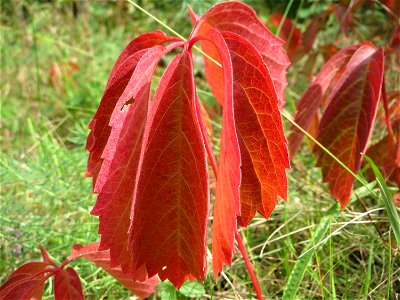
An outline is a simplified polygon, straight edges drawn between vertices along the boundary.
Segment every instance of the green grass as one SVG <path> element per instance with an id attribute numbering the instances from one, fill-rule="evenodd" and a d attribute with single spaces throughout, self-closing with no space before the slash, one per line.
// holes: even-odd
<path id="1" fill-rule="evenodd" d="M 38 245 L 43 245 L 57 262 L 61 262 L 68 254 L 73 243 L 87 243 L 99 240 L 97 232 L 98 220 L 89 213 L 96 199 L 91 193 L 91 180 L 84 177 L 87 153 L 84 149 L 88 124 L 99 102 L 109 72 L 122 47 L 138 34 L 160 28 L 158 24 L 126 3 L 122 5 L 112 2 L 78 2 L 79 13 L 76 19 L 72 13 L 72 1 L 50 3 L 30 1 L 2 1 L 1 20 L 1 144 L 0 170 L 1 178 L 0 223 L 0 283 L 4 281 L 13 270 L 24 262 L 41 259 Z M 355 195 L 345 210 L 327 221 L 327 211 L 335 203 L 322 180 L 309 146 L 307 142 L 291 163 L 293 168 L 289 172 L 289 202 L 280 201 L 270 219 L 256 218 L 242 233 L 264 293 L 270 299 L 282 298 L 295 265 L 304 264 L 296 299 L 381 299 L 400 291 L 398 253 L 389 246 L 389 219 L 382 209 L 351 222 L 365 212 Z M 236 253 L 231 267 L 214 282 L 210 273 L 204 284 L 205 296 L 217 299 L 227 298 L 248 299 L 252 292 L 250 279 L 245 271 L 243 259 Z M 91 299 L 115 299 L 128 298 L 129 294 L 109 276 L 89 262 L 80 260 L 73 263 L 82 280 L 85 294 Z M 185 7 L 188 2 L 182 1 L 178 11 L 174 8 L 176 1 L 158 1 L 142 0 L 141 5 L 186 37 L 190 29 Z M 289 72 L 288 97 L 295 103 L 306 87 L 307 77 L 292 67 Z M 364 187 L 356 186 L 356 192 L 366 204 L 368 211 L 383 208 L 382 202 L 377 202 Z M 215 1 L 191 1 L 196 11 L 203 12 Z M 265 20 L 270 10 L 259 1 L 251 1 Z M 304 249 L 325 239 L 325 242 L 310 250 L 306 265 L 300 256 Z M 61 76 L 51 82 L 49 75 L 52 68 L 61 70 Z M 301 14 L 308 16 L 306 9 L 318 11 L 319 7 L 306 2 Z M 199 91 L 199 95 L 205 103 L 214 103 L 208 93 Z M 332 39 L 332 28 L 322 33 L 321 39 Z M 362 27 L 360 34 L 370 34 L 364 27 L 370 26 L 371 21 Z M 202 90 L 209 89 L 202 79 L 198 79 Z M 46 299 L 52 299 L 50 286 L 46 291 Z M 217 132 L 220 124 L 217 119 L 213 125 Z M 167 284 L 162 284 L 165 291 L 171 287 Z M 80 69 L 72 70 L 71 62 Z M 377 185 L 370 185 L 377 194 Z M 299 71 L 305 62 L 299 62 Z"/>

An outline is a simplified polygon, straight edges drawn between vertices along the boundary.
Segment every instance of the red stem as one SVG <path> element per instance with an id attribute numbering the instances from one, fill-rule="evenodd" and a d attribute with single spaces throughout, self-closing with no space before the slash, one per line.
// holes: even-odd
<path id="1" fill-rule="evenodd" d="M 240 235 L 236 229 L 235 236 L 241 254 L 245 262 L 246 268 L 249 274 L 255 291 L 259 300 L 263 299 L 260 286 L 254 271 L 254 269 L 248 256 L 242 239 Z M 206 132 L 202 131 L 203 137 L 205 141 L 207 154 L 216 178 L 217 180 L 218 174 L 218 165 L 210 143 L 207 137 Z"/>
<path id="2" fill-rule="evenodd" d="M 394 149 L 395 145 L 395 141 L 394 137 L 391 123 L 390 118 L 390 111 L 389 109 L 387 97 L 385 85 L 385 77 L 383 77 L 382 88 L 382 96 L 385 113 L 385 117 L 388 130 L 388 133 L 391 145 Z"/>
<path id="3" fill-rule="evenodd" d="M 251 262 L 248 256 L 242 239 L 241 236 L 238 231 L 236 231 L 235 236 L 236 239 L 238 244 L 239 250 L 245 262 L 246 267 L 251 279 L 254 288 L 257 295 L 258 299 L 262 300 L 263 298 L 260 286 L 256 276 Z"/>

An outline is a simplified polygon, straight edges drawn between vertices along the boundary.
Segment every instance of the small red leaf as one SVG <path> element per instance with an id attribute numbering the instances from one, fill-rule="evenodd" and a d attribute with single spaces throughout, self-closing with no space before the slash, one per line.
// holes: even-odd
<path id="1" fill-rule="evenodd" d="M 257 16 L 253 9 L 247 5 L 240 2 L 223 2 L 215 5 L 206 12 L 197 22 L 191 37 L 193 37 L 198 34 L 204 36 L 209 28 L 212 27 L 220 31 L 229 31 L 237 34 L 241 36 L 251 43 L 260 53 L 270 72 L 281 108 L 284 103 L 284 96 L 283 89 L 287 86 L 286 74 L 286 70 L 289 64 L 289 60 L 283 47 L 284 42 L 274 35 L 269 30 Z M 223 88 L 223 77 L 221 68 L 209 59 L 205 59 L 205 67 L 207 80 L 215 97 L 216 97 L 222 105 L 224 97 L 221 91 Z M 209 41 L 201 41 L 202 50 L 221 63 L 217 49 Z M 191 10 L 192 21 L 196 18 L 194 12 Z"/>
<path id="2" fill-rule="evenodd" d="M 137 282 L 133 280 L 130 276 L 124 273 L 120 267 L 110 267 L 110 255 L 109 251 L 98 251 L 99 243 L 92 243 L 85 246 L 79 244 L 75 244 L 72 248 L 71 254 L 66 261 L 70 261 L 81 257 L 87 259 L 91 261 L 100 267 L 108 273 L 124 286 L 127 289 L 135 295 L 141 298 L 147 298 L 151 294 L 155 292 L 155 287 L 158 283 L 157 277 L 153 277 L 146 280 L 142 282 Z"/>
<path id="3" fill-rule="evenodd" d="M 313 123 L 318 114 L 319 108 L 326 100 L 330 95 L 333 88 L 342 77 L 347 67 L 348 62 L 354 54 L 360 47 L 360 45 L 352 45 L 341 50 L 328 61 L 323 67 L 317 77 L 308 88 L 300 100 L 297 105 L 297 112 L 295 116 L 294 121 L 304 129 L 309 132 Z M 294 126 L 292 126 L 290 134 L 288 138 L 290 156 L 293 157 L 300 147 L 304 134 Z"/>
<path id="4" fill-rule="evenodd" d="M 383 51 L 364 43 L 354 54 L 348 64 L 345 72 L 331 94 L 318 129 L 317 140 L 329 150 L 356 174 L 359 170 L 362 158 L 361 154 L 365 151 L 373 126 L 380 94 L 383 77 Z M 321 166 L 324 180 L 328 182 L 331 192 L 340 202 L 342 208 L 346 205 L 350 197 L 354 181 L 353 176 L 337 163 L 327 154 L 318 147 L 314 149 L 318 156 L 317 166 Z"/>
<path id="5" fill-rule="evenodd" d="M 14 282 L 3 289 L 0 290 L 0 299 L 5 300 L 30 300 L 32 299 L 37 300 L 42 299 L 42 295 L 44 287 L 44 279 L 34 279 L 30 276 L 26 276 L 24 279 L 22 276 L 18 276 L 19 280 Z"/>
<path id="6" fill-rule="evenodd" d="M 400 54 L 400 25 L 398 26 L 397 26 L 393 32 L 389 43 L 388 48 L 394 51 L 399 54 Z"/>
<path id="7" fill-rule="evenodd" d="M 40 299 L 44 288 L 43 274 L 38 275 L 37 277 L 32 277 L 39 272 L 45 270 L 50 264 L 50 262 L 30 262 L 26 263 L 13 272 L 0 288 L 0 299 L 25 299 L 26 297 L 31 298 Z"/>
<path id="8" fill-rule="evenodd" d="M 54 292 L 55 300 L 75 300 L 84 299 L 81 282 L 79 276 L 73 268 L 69 267 L 65 270 L 61 270 L 55 275 L 54 280 Z"/>
<path id="9" fill-rule="evenodd" d="M 195 108 L 195 91 L 191 53 L 186 52 L 175 57 L 166 70 L 157 89 L 146 126 L 139 167 L 139 175 L 136 180 L 134 203 L 131 215 L 132 220 L 129 232 L 130 247 L 134 268 L 139 269 L 145 266 L 149 276 L 158 274 L 162 280 L 169 279 L 178 289 L 186 279 L 204 279 L 206 268 L 206 231 L 209 195 L 208 190 L 208 179 L 205 149 Z"/>
<path id="10" fill-rule="evenodd" d="M 273 25 L 278 28 L 281 23 L 283 18 L 283 23 L 281 29 L 279 33 L 279 37 L 286 41 L 285 48 L 287 50 L 288 56 L 292 59 L 301 45 L 302 41 L 302 33 L 288 17 L 284 17 L 282 13 L 278 12 L 272 14 L 269 19 L 269 23 Z"/>

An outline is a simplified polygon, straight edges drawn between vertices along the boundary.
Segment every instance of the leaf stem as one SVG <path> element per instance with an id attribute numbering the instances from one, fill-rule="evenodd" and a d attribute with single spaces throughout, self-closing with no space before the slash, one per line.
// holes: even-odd
<path id="1" fill-rule="evenodd" d="M 259 300 L 263 299 L 260 286 L 254 271 L 254 269 L 250 260 L 248 256 L 242 239 L 236 228 L 235 236 L 236 240 L 237 241 L 239 250 L 244 260 L 246 268 L 249 274 L 255 291 Z M 207 143 L 206 141 L 206 149 L 216 180 L 218 177 L 218 166 L 216 158 L 214 152 L 213 152 L 209 142 Z M 207 138 L 207 136 L 203 136 L 203 138 Z"/>
<path id="2" fill-rule="evenodd" d="M 254 271 L 254 269 L 250 260 L 248 256 L 242 239 L 241 236 L 237 230 L 235 233 L 236 242 L 237 240 L 239 250 L 245 262 L 246 268 L 249 274 L 255 291 L 257 295 L 257 298 L 261 300 L 263 299 L 260 286 Z"/>
<path id="3" fill-rule="evenodd" d="M 395 147 L 395 141 L 393 133 L 393 131 L 390 119 L 390 112 L 388 104 L 387 95 L 385 85 L 385 78 L 383 75 L 382 90 L 382 96 L 385 114 L 385 117 L 388 130 L 388 133 L 390 141 L 392 147 Z"/>

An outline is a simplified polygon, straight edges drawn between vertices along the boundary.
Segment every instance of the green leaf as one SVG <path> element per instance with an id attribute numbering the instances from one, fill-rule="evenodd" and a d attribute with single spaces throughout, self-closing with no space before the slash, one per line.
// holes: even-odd
<path id="1" fill-rule="evenodd" d="M 195 298 L 203 296 L 205 294 L 205 290 L 204 285 L 196 281 L 191 282 L 189 281 L 188 281 L 184 283 L 184 284 L 179 290 L 179 292 L 183 294 L 185 296 L 191 298 Z"/>
<path id="2" fill-rule="evenodd" d="M 374 173 L 380 189 L 382 197 L 388 217 L 396 239 L 397 245 L 400 245 L 400 218 L 395 206 L 393 200 L 392 196 L 380 171 L 373 161 L 368 157 L 364 155 L 364 157 L 371 167 Z"/>
<path id="3" fill-rule="evenodd" d="M 289 276 L 289 278 L 285 288 L 282 300 L 288 300 L 295 299 L 296 295 L 305 273 L 308 265 L 309 265 L 311 260 L 314 255 L 314 251 L 307 251 L 316 244 L 320 243 L 323 239 L 330 226 L 331 220 L 335 218 L 340 212 L 336 203 L 328 210 L 315 230 L 311 239 L 307 245 L 303 250 L 300 258 L 297 260 L 293 269 Z"/>

